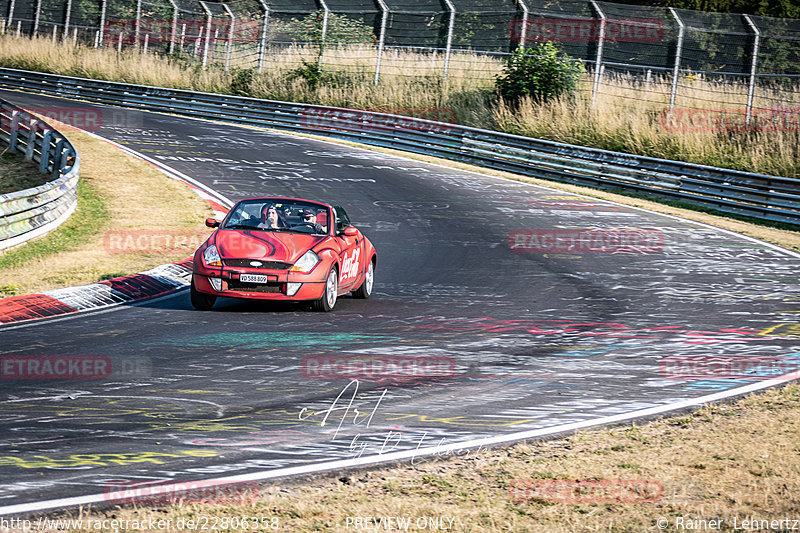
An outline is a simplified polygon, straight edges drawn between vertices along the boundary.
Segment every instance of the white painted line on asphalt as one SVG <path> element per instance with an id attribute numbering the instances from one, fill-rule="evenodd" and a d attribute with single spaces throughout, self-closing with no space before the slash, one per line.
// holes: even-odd
<path id="1" fill-rule="evenodd" d="M 207 487 L 259 481 L 291 476 L 305 475 L 367 466 L 381 463 L 408 460 L 463 450 L 504 444 L 592 427 L 617 423 L 633 419 L 653 416 L 746 394 L 800 379 L 800 371 L 729 390 L 668 404 L 595 419 L 497 436 L 449 444 L 357 458 L 319 463 L 202 480 L 203 486 Z M 33 502 L 0 507 L 0 516 L 33 513 L 46 510 L 109 502 L 130 497 L 123 491 Z M 185 480 L 180 482 L 148 487 L 147 492 L 149 497 L 183 491 L 191 480 Z"/>

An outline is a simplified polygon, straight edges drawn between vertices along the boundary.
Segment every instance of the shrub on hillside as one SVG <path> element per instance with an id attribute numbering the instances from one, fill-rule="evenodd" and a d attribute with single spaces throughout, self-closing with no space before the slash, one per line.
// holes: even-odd
<path id="1" fill-rule="evenodd" d="M 503 74 L 495 81 L 498 92 L 507 103 L 517 104 L 520 99 L 527 96 L 538 102 L 543 102 L 556 97 L 575 93 L 585 70 L 581 62 L 562 52 L 552 42 L 545 42 L 529 48 L 515 51 L 504 66 Z"/>

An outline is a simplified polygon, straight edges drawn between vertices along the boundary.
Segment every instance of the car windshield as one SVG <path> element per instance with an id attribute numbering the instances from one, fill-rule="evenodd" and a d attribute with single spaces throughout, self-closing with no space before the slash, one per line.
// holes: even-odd
<path id="1" fill-rule="evenodd" d="M 275 198 L 276 199 L 245 200 L 237 204 L 225 220 L 222 229 L 241 229 L 265 231 L 274 231 L 295 232 L 311 234 L 327 234 L 329 213 L 326 207 L 313 203 Z"/>

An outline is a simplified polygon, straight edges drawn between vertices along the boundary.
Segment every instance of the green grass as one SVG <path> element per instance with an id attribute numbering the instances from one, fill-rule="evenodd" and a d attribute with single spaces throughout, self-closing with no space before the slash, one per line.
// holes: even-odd
<path id="1" fill-rule="evenodd" d="M 17 248 L 12 249 L 0 255 L 0 269 L 17 267 L 25 264 L 35 259 L 39 259 L 76 248 L 89 238 L 95 236 L 104 225 L 108 214 L 108 210 L 104 199 L 97 190 L 84 180 L 79 180 L 78 191 L 78 206 L 69 219 L 56 229 L 44 236 Z"/>

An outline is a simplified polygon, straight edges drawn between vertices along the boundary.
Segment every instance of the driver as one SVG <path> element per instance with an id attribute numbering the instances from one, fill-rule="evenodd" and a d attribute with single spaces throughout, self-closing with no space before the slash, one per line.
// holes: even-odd
<path id="1" fill-rule="evenodd" d="M 261 217 L 261 221 L 258 225 L 259 228 L 264 229 L 274 229 L 285 228 L 286 225 L 281 218 L 278 213 L 276 206 L 272 204 L 266 204 L 262 210 Z"/>
<path id="2" fill-rule="evenodd" d="M 316 222 L 316 214 L 312 211 L 307 209 L 303 209 L 298 213 L 304 223 L 309 225 L 313 228 L 316 233 L 326 233 L 326 229 L 321 225 Z"/>

